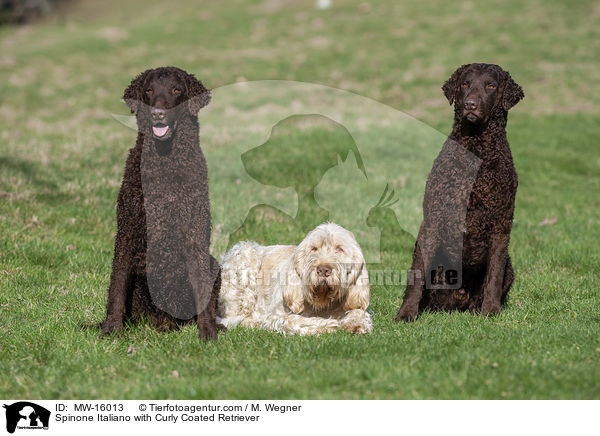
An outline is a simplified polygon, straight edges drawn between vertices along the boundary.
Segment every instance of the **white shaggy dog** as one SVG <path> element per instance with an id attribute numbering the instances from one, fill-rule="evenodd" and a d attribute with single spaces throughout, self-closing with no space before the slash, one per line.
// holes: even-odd
<path id="1" fill-rule="evenodd" d="M 355 333 L 367 333 L 372 331 L 372 320 L 367 310 L 370 299 L 368 275 L 362 252 L 352 233 L 333 222 L 320 225 L 310 232 L 298 246 L 261 246 L 254 242 L 240 242 L 225 254 L 222 263 L 222 281 L 218 304 L 217 321 L 229 328 L 240 325 L 278 331 L 285 334 L 309 335 L 330 332 L 341 329 Z"/>

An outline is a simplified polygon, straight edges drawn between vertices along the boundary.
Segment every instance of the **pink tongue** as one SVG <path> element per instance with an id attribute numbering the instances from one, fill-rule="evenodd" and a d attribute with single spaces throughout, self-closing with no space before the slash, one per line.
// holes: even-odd
<path id="1" fill-rule="evenodd" d="M 168 126 L 160 127 L 158 127 L 154 126 L 153 129 L 154 134 L 159 137 L 160 137 L 164 136 L 167 132 L 169 128 Z"/>

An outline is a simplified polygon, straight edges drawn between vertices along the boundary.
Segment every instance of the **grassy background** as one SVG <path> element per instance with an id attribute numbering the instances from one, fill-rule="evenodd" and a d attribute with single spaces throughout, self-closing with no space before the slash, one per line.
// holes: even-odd
<path id="1" fill-rule="evenodd" d="M 600 129 L 600 2 L 595 1 L 459 2 L 335 1 L 329 10 L 317 10 L 312 3 L 281 0 L 215 2 L 124 2 L 88 0 L 44 23 L 0 29 L 0 80 L 2 84 L 0 116 L 0 398 L 367 398 L 600 398 L 600 293 L 599 289 Z M 343 333 L 303 338 L 237 329 L 220 335 L 218 343 L 198 343 L 193 326 L 172 334 L 160 334 L 145 324 L 130 327 L 122 336 L 99 340 L 97 331 L 81 329 L 79 325 L 103 319 L 115 228 L 114 206 L 127 150 L 134 142 L 134 133 L 116 123 L 109 114 L 126 112 L 119 98 L 132 76 L 148 67 L 172 64 L 193 72 L 212 88 L 243 80 L 283 79 L 317 83 L 348 90 L 375 99 L 413 116 L 443 133 L 449 132 L 452 115 L 439 87 L 458 65 L 475 61 L 499 63 L 524 87 L 527 98 L 510 113 L 509 136 L 520 181 L 511 246 L 517 276 L 506 311 L 492 320 L 461 313 L 426 313 L 413 325 L 392 323 L 403 290 L 395 286 L 374 286 L 371 293 L 376 331 L 366 338 Z M 390 260 L 396 268 L 409 269 L 410 249 L 399 243 Z M 284 229 L 273 228 L 270 238 L 289 238 Z M 213 204 L 228 194 L 212 191 Z M 218 144 L 208 143 L 206 152 L 218 152 Z"/>

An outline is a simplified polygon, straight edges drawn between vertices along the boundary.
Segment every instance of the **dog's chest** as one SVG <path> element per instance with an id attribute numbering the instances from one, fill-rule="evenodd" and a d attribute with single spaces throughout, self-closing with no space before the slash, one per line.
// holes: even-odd
<path id="1" fill-rule="evenodd" d="M 504 159 L 503 157 L 495 157 L 495 158 L 483 161 L 480 167 L 468 201 L 467 217 L 470 221 L 477 220 L 493 221 L 494 217 L 501 217 L 511 212 L 514 204 L 516 189 L 516 181 L 517 175 L 511 160 Z"/>

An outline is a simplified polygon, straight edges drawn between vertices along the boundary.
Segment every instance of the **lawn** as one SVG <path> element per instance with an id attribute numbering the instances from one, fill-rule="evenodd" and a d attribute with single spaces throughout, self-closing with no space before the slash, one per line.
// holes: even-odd
<path id="1" fill-rule="evenodd" d="M 597 1 L 463 2 L 334 1 L 331 9 L 318 10 L 313 1 L 210 1 L 201 7 L 192 0 L 173 2 L 125 2 L 84 0 L 44 21 L 25 26 L 0 28 L 0 135 L 0 398 L 307 399 L 600 399 L 600 5 Z M 359 337 L 342 332 L 314 337 L 285 337 L 271 332 L 236 329 L 220 334 L 218 342 L 200 343 L 193 325 L 172 333 L 157 333 L 147 322 L 128 327 L 121 335 L 100 339 L 97 330 L 83 327 L 103 320 L 115 232 L 115 204 L 127 151 L 134 144 L 135 132 L 115 119 L 131 123 L 120 96 L 132 77 L 149 66 L 176 65 L 192 72 L 214 91 L 213 102 L 200 113 L 201 143 L 209 164 L 213 218 L 213 253 L 217 256 L 236 238 L 252 238 L 265 243 L 298 243 L 315 219 L 329 218 L 355 231 L 373 269 L 409 269 L 425 177 L 452 123 L 452 111 L 439 88 L 457 66 L 471 62 L 493 62 L 505 67 L 527 95 L 509 114 L 508 135 L 520 180 L 510 250 L 517 277 L 504 313 L 489 319 L 465 313 L 425 313 L 412 325 L 392 322 L 404 292 L 401 284 L 372 283 L 373 334 Z M 322 179 L 311 173 L 315 155 L 333 144 L 347 150 L 328 167 Z M 269 141 L 286 151 L 243 161 L 242 154 Z M 395 204 L 373 210 L 387 184 L 394 190 Z M 298 114 L 300 124 L 281 121 Z M 359 152 L 346 156 L 354 141 Z M 358 153 L 367 171 L 359 171 Z"/>

